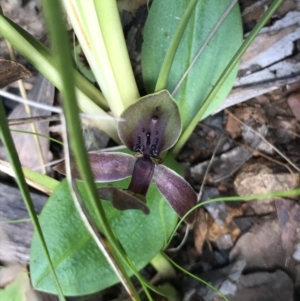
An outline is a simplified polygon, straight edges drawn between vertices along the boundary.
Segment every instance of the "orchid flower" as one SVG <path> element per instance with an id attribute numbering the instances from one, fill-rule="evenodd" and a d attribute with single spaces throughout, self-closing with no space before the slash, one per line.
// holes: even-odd
<path id="1" fill-rule="evenodd" d="M 149 209 L 146 203 L 146 195 L 151 181 L 155 184 L 160 192 L 179 216 L 181 217 L 196 204 L 197 197 L 195 192 L 188 182 L 174 171 L 167 167 L 162 165 L 163 159 L 158 156 L 172 147 L 178 139 L 181 132 L 181 123 L 179 111 L 177 105 L 168 92 L 164 89 L 163 91 L 143 97 L 136 103 L 127 108 L 121 115 L 121 120 L 118 125 L 118 131 L 120 138 L 127 148 L 138 154 L 135 156 L 122 153 L 113 152 L 89 153 L 89 158 L 93 174 L 96 182 L 108 182 L 117 181 L 126 178 L 131 177 L 131 181 L 127 190 L 120 189 L 112 186 L 102 187 L 98 188 L 98 194 L 101 199 L 111 201 L 114 207 L 120 210 L 133 209 L 139 209 L 148 215 Z M 65 166 L 63 161 L 54 168 L 59 172 L 65 174 Z M 72 166 L 73 173 L 76 179 L 81 179 L 76 166 Z M 186 218 L 186 222 L 192 223 L 194 219 L 193 213 Z"/>

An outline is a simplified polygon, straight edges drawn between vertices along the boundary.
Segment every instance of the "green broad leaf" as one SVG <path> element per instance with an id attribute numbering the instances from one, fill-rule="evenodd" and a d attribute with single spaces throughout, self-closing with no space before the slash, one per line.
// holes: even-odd
<path id="1" fill-rule="evenodd" d="M 118 279 L 84 226 L 73 204 L 66 179 L 54 191 L 43 209 L 39 219 L 45 238 L 63 293 L 67 296 L 71 296 L 91 294 L 104 289 L 118 282 Z M 103 201 L 104 208 L 113 229 L 128 255 L 138 270 L 142 269 L 164 247 L 176 224 L 177 215 L 159 192 L 152 182 L 147 195 L 147 203 L 150 209 L 150 215 L 145 215 L 138 210 L 119 211 L 112 207 L 110 202 Z M 39 290 L 56 294 L 56 289 L 38 238 L 35 232 L 31 246 L 30 267 L 31 279 L 34 287 Z M 165 161 L 166 165 L 178 172 L 182 171 L 172 156 L 166 156 Z M 128 187 L 130 179 L 112 183 L 115 187 L 124 188 Z M 90 206 L 86 198 L 82 183 L 78 182 L 80 192 L 90 212 Z M 128 270 L 128 274 L 132 276 L 132 272 Z M 100 187 L 106 184 L 96 184 Z"/>
<path id="2" fill-rule="evenodd" d="M 179 89 L 173 96 L 178 103 L 183 123 L 183 133 L 197 113 L 222 72 L 242 43 L 242 27 L 240 11 L 238 5 L 235 5 L 205 48 L 181 85 Z M 169 0 L 154 0 L 147 19 L 144 31 L 144 41 L 142 49 L 142 71 L 145 85 L 148 93 L 153 92 L 167 51 L 176 30 L 190 0 L 177 1 Z M 210 33 L 223 14 L 226 9 L 232 1 L 230 0 L 199 0 L 185 30 L 177 50 L 170 72 L 166 89 L 172 93 L 183 74 L 187 69 L 199 50 L 204 44 Z M 216 108 L 220 105 L 230 91 L 237 73 L 237 66 L 217 94 L 202 117 L 202 119 L 214 112 Z"/>

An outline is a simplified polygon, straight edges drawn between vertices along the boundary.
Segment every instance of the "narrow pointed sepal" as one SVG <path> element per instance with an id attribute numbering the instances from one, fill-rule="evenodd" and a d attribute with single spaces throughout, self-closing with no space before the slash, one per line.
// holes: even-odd
<path id="1" fill-rule="evenodd" d="M 197 201 L 197 196 L 195 192 L 188 182 L 174 171 L 170 169 L 165 166 L 160 165 L 156 165 L 154 171 L 152 180 L 155 184 L 161 193 L 165 198 L 177 214 L 182 218 L 192 207 L 196 205 Z M 195 212 L 190 213 L 185 220 L 188 223 L 193 223 L 195 216 Z"/>
<path id="2" fill-rule="evenodd" d="M 102 153 L 89 153 L 88 155 L 92 171 L 94 176 L 95 182 L 108 182 L 120 180 L 131 176 L 133 171 L 136 160 L 134 156 L 122 153 L 104 152 Z M 66 174 L 65 161 L 63 161 L 53 168 L 61 174 Z M 75 179 L 81 179 L 79 172 L 74 161 L 72 161 L 72 172 Z"/>
<path id="3" fill-rule="evenodd" d="M 132 192 L 128 190 L 123 190 L 112 186 L 109 186 L 105 187 L 101 187 L 97 189 L 99 198 L 103 200 L 111 201 L 113 206 L 117 209 L 122 211 L 124 210 L 135 209 L 140 210 L 145 214 L 149 214 L 150 210 L 146 204 L 146 198 L 143 196 L 138 194 L 132 193 Z"/>

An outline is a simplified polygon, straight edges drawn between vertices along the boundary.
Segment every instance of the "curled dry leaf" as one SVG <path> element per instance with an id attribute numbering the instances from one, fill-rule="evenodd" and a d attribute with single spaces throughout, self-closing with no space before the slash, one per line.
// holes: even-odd
<path id="1" fill-rule="evenodd" d="M 32 76 L 32 73 L 20 63 L 13 61 L 4 59 L 0 59 L 0 88 L 2 88 L 17 80 L 30 77 Z"/>

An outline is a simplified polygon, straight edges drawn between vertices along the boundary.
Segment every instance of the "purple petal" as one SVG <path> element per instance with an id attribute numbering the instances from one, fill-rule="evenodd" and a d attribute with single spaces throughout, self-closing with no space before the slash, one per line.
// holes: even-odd
<path id="1" fill-rule="evenodd" d="M 101 153 L 88 153 L 91 168 L 96 182 L 107 182 L 120 180 L 131 176 L 133 171 L 136 160 L 134 156 L 122 153 L 105 152 Z M 54 169 L 57 171 L 65 175 L 66 174 L 65 167 L 65 161 L 61 161 Z M 76 179 L 81 179 L 79 172 L 76 166 L 74 161 L 70 164 L 72 164 L 72 168 L 73 174 Z"/>
<path id="2" fill-rule="evenodd" d="M 181 131 L 181 124 L 179 111 L 177 105 L 169 93 L 165 90 L 158 93 L 152 94 L 142 98 L 136 103 L 127 108 L 122 114 L 121 117 L 125 120 L 118 124 L 119 135 L 124 144 L 132 151 L 138 151 L 149 157 L 156 157 L 164 151 L 172 147 L 177 141 Z"/>
<path id="3" fill-rule="evenodd" d="M 124 210 L 135 209 L 140 210 L 145 214 L 149 214 L 150 210 L 146 204 L 146 199 L 144 196 L 137 194 L 131 192 L 127 190 L 118 189 L 118 188 L 111 186 L 107 186 L 109 187 L 101 187 L 97 189 L 99 198 L 103 199 L 104 200 L 111 201 L 114 207 L 119 210 Z"/>
<path id="4" fill-rule="evenodd" d="M 161 193 L 180 217 L 183 217 L 185 213 L 193 207 L 197 202 L 197 196 L 195 192 L 188 182 L 174 171 L 170 169 L 165 166 L 160 165 L 156 165 L 155 168 L 152 180 L 154 182 Z M 195 210 L 190 214 L 189 214 L 185 220 L 189 223 L 193 223 L 195 216 Z"/>
<path id="5" fill-rule="evenodd" d="M 145 196 L 148 190 L 153 174 L 155 166 L 155 163 L 149 158 L 145 157 L 141 157 L 136 160 L 134 168 L 132 175 L 132 177 L 128 190 L 133 191 L 131 192 L 136 193 Z"/>

